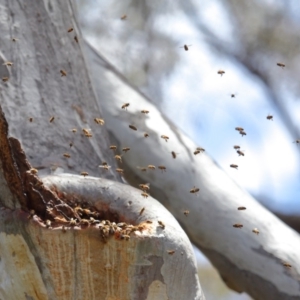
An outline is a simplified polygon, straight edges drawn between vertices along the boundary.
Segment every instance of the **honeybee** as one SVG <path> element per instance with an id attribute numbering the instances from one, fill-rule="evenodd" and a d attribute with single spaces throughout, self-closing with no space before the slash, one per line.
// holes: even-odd
<path id="1" fill-rule="evenodd" d="M 199 192 L 200 189 L 195 187 L 194 187 L 190 190 L 190 194 L 191 193 L 195 194 Z"/>
<path id="2" fill-rule="evenodd" d="M 2 81 L 5 82 L 7 82 L 9 79 L 9 77 L 2 77 Z"/>
<path id="3" fill-rule="evenodd" d="M 12 37 L 12 41 L 15 42 L 19 39 L 13 38 Z"/>
<path id="4" fill-rule="evenodd" d="M 128 153 L 126 152 L 130 150 L 130 148 L 129 147 L 125 147 L 121 150 L 126 153 Z"/>
<path id="5" fill-rule="evenodd" d="M 176 153 L 173 151 L 172 150 L 171 154 L 174 159 L 176 159 L 177 155 L 177 153 Z"/>
<path id="6" fill-rule="evenodd" d="M 144 137 L 146 138 L 150 136 L 149 135 L 148 133 L 144 133 Z"/>
<path id="7" fill-rule="evenodd" d="M 71 26 L 68 30 L 68 34 L 69 33 L 73 31 L 73 28 Z"/>
<path id="8" fill-rule="evenodd" d="M 150 190 L 150 188 L 149 184 L 139 184 L 139 188 L 145 192 L 146 192 Z"/>
<path id="9" fill-rule="evenodd" d="M 67 158 L 70 158 L 72 156 L 68 153 L 64 153 L 63 156 Z"/>
<path id="10" fill-rule="evenodd" d="M 242 138 L 245 134 L 246 136 L 246 132 L 242 131 L 238 132 L 242 135 Z"/>
<path id="11" fill-rule="evenodd" d="M 62 69 L 61 71 L 60 69 L 61 77 L 67 76 L 67 72 L 66 71 Z"/>
<path id="12" fill-rule="evenodd" d="M 188 216 L 189 212 L 190 214 L 189 210 L 186 210 L 183 212 L 185 216 Z"/>
<path id="13" fill-rule="evenodd" d="M 166 167 L 162 165 L 158 166 L 158 167 L 161 171 L 162 169 L 162 172 L 166 171 Z"/>
<path id="14" fill-rule="evenodd" d="M 51 123 L 54 121 L 55 117 L 53 115 L 49 120 L 50 124 Z"/>
<path id="15" fill-rule="evenodd" d="M 238 169 L 238 165 L 234 164 L 231 164 L 230 167 L 233 168 Z"/>
<path id="16" fill-rule="evenodd" d="M 88 176 L 88 172 L 81 172 L 81 175 L 85 177 Z"/>
<path id="17" fill-rule="evenodd" d="M 167 250 L 167 251 L 169 255 L 173 255 L 175 252 L 175 250 Z"/>
<path id="18" fill-rule="evenodd" d="M 140 212 L 139 215 L 141 216 L 145 210 L 145 207 L 143 207 Z"/>
<path id="19" fill-rule="evenodd" d="M 78 43 L 78 39 L 76 35 L 74 37 L 75 42 Z"/>
<path id="20" fill-rule="evenodd" d="M 283 69 L 285 66 L 285 64 L 281 63 L 277 63 L 277 66 L 281 67 Z"/>
<path id="21" fill-rule="evenodd" d="M 127 19 L 127 15 L 125 13 L 123 16 L 122 15 L 120 19 L 122 20 L 126 20 Z"/>
<path id="22" fill-rule="evenodd" d="M 33 118 L 31 117 L 27 120 L 29 120 L 29 122 L 33 122 Z"/>
<path id="23" fill-rule="evenodd" d="M 240 149 L 240 146 L 236 145 L 234 145 L 233 148 L 237 150 L 238 149 Z"/>
<path id="24" fill-rule="evenodd" d="M 114 150 L 118 149 L 117 148 L 117 146 L 115 145 L 111 145 L 109 148 L 109 149 Z"/>
<path id="25" fill-rule="evenodd" d="M 269 114 L 266 118 L 266 119 L 274 121 L 273 120 L 273 116 Z"/>
<path id="26" fill-rule="evenodd" d="M 70 221 L 69 222 L 70 227 L 71 226 L 75 226 L 77 224 L 77 220 L 73 218 L 72 217 Z"/>
<path id="27" fill-rule="evenodd" d="M 38 170 L 34 168 L 32 168 L 28 171 L 32 174 L 34 174 L 34 175 L 38 173 Z"/>
<path id="28" fill-rule="evenodd" d="M 98 167 L 101 168 L 102 168 L 107 171 L 112 167 L 106 164 L 108 163 L 104 164 L 103 164 Z"/>
<path id="29" fill-rule="evenodd" d="M 237 152 L 239 155 L 240 156 L 244 156 L 245 155 L 243 151 L 239 150 L 237 150 Z"/>
<path id="30" fill-rule="evenodd" d="M 236 130 L 240 132 L 245 130 L 241 127 L 235 127 L 235 131 Z"/>
<path id="31" fill-rule="evenodd" d="M 297 140 L 292 143 L 300 144 L 300 139 L 297 139 Z"/>
<path id="32" fill-rule="evenodd" d="M 195 152 L 194 150 L 194 155 L 196 155 L 202 152 L 198 150 L 196 150 Z"/>
<path id="33" fill-rule="evenodd" d="M 147 170 L 147 168 L 145 167 L 136 167 L 139 169 L 143 172 L 146 172 Z"/>
<path id="34" fill-rule="evenodd" d="M 127 110 L 127 107 L 129 107 L 130 103 L 126 103 L 122 105 L 121 108 L 125 110 Z"/>
<path id="35" fill-rule="evenodd" d="M 259 234 L 259 230 L 256 228 L 255 228 L 251 231 L 257 235 Z"/>
<path id="36" fill-rule="evenodd" d="M 217 73 L 221 75 L 222 77 L 224 73 L 225 75 L 225 71 L 223 70 L 219 70 Z"/>
<path id="37" fill-rule="evenodd" d="M 151 224 L 153 223 L 151 220 L 147 220 L 146 223 Z"/>
<path id="38" fill-rule="evenodd" d="M 5 62 L 2 64 L 10 67 L 14 64 L 12 62 L 8 61 L 6 62 Z"/>
<path id="39" fill-rule="evenodd" d="M 202 153 L 206 150 L 205 149 L 201 147 L 198 147 L 197 146 L 196 151 L 200 151 L 200 153 Z"/>
<path id="40" fill-rule="evenodd" d="M 242 206 L 241 206 L 236 209 L 240 210 L 246 210 L 246 207 Z"/>
<path id="41" fill-rule="evenodd" d="M 231 98 L 235 98 L 237 94 L 236 93 L 232 93 L 230 94 Z"/>
<path id="42" fill-rule="evenodd" d="M 141 193 L 141 194 L 144 198 L 148 198 L 149 194 L 145 192 Z"/>
<path id="43" fill-rule="evenodd" d="M 188 46 L 189 47 L 193 45 L 186 45 L 186 44 L 182 46 L 179 48 L 184 48 L 185 51 L 188 51 L 189 50 Z"/>
<path id="44" fill-rule="evenodd" d="M 293 266 L 287 262 L 282 262 L 283 266 L 289 268 L 291 268 Z"/>
<path id="45" fill-rule="evenodd" d="M 70 148 L 74 145 L 73 144 L 71 141 L 69 144 Z"/>
<path id="46" fill-rule="evenodd" d="M 122 163 L 122 160 L 121 155 L 115 155 L 114 158 L 121 163 Z"/>
<path id="47" fill-rule="evenodd" d="M 83 128 L 82 130 L 85 136 L 88 137 L 92 137 L 92 134 L 88 131 L 91 129 L 87 129 Z"/>
<path id="48" fill-rule="evenodd" d="M 157 168 L 153 165 L 148 165 L 148 168 L 152 170 L 155 170 Z"/>
<path id="49" fill-rule="evenodd" d="M 165 140 L 167 142 L 169 138 L 169 137 L 165 135 L 161 135 L 161 138 Z"/>
<path id="50" fill-rule="evenodd" d="M 94 118 L 95 123 L 96 123 L 100 125 L 104 125 L 105 123 L 105 121 L 103 119 L 99 118 Z"/>
<path id="51" fill-rule="evenodd" d="M 78 131 L 76 130 L 78 129 L 74 128 L 70 130 L 71 132 L 76 133 Z"/>
<path id="52" fill-rule="evenodd" d="M 50 220 L 46 220 L 45 224 L 46 222 L 45 226 L 46 224 L 46 228 L 50 228 L 51 224 L 51 221 Z"/>
<path id="53" fill-rule="evenodd" d="M 238 223 L 234 224 L 233 223 L 233 227 L 237 228 L 241 228 L 244 226 L 242 224 Z"/>
<path id="54" fill-rule="evenodd" d="M 136 131 L 138 129 L 133 125 L 129 125 L 129 128 Z"/>
<path id="55" fill-rule="evenodd" d="M 116 171 L 117 172 L 120 174 L 123 174 L 124 172 L 124 170 L 120 168 L 117 168 Z"/>
<path id="56" fill-rule="evenodd" d="M 148 110 L 141 110 L 141 113 L 146 114 L 150 113 L 149 112 Z"/>
<path id="57" fill-rule="evenodd" d="M 164 229 L 165 228 L 165 224 L 161 221 L 158 221 L 158 224 Z"/>

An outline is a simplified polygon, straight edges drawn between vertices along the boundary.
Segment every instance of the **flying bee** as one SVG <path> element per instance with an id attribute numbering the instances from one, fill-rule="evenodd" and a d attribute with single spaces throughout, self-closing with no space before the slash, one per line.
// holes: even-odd
<path id="1" fill-rule="evenodd" d="M 285 64 L 281 63 L 277 63 L 277 66 L 281 67 L 283 69 L 285 66 Z"/>
<path id="2" fill-rule="evenodd" d="M 283 266 L 287 268 L 291 268 L 293 266 L 287 262 L 282 262 Z"/>
<path id="3" fill-rule="evenodd" d="M 69 144 L 70 148 L 74 145 L 73 144 L 71 141 Z"/>
<path id="4" fill-rule="evenodd" d="M 297 139 L 297 140 L 292 143 L 300 144 L 300 139 Z"/>
<path id="5" fill-rule="evenodd" d="M 54 121 L 55 117 L 53 115 L 49 120 L 50 124 L 51 123 Z"/>
<path id="6" fill-rule="evenodd" d="M 50 220 L 46 220 L 46 228 L 50 228 L 51 226 L 51 221 Z"/>
<path id="7" fill-rule="evenodd" d="M 237 150 L 240 149 L 240 146 L 236 145 L 234 145 L 233 148 Z"/>
<path id="8" fill-rule="evenodd" d="M 255 228 L 251 231 L 257 235 L 259 235 L 259 230 L 256 228 Z"/>
<path id="9" fill-rule="evenodd" d="M 151 220 L 147 220 L 146 223 L 151 224 L 153 223 Z"/>
<path id="10" fill-rule="evenodd" d="M 32 174 L 34 174 L 34 175 L 38 173 L 38 170 L 34 168 L 32 168 L 28 171 Z"/>
<path id="11" fill-rule="evenodd" d="M 190 212 L 188 211 L 190 210 L 186 210 L 183 212 L 185 216 L 188 216 Z"/>
<path id="12" fill-rule="evenodd" d="M 244 156 L 245 155 L 243 151 L 239 150 L 237 150 L 237 152 L 239 155 L 240 156 Z"/>
<path id="13" fill-rule="evenodd" d="M 217 73 L 218 75 L 219 73 L 222 77 L 224 73 L 225 75 L 225 71 L 224 70 L 219 70 Z"/>
<path id="14" fill-rule="evenodd" d="M 166 171 L 166 167 L 162 165 L 158 166 L 158 167 L 161 171 L 162 169 L 162 172 Z"/>
<path id="15" fill-rule="evenodd" d="M 2 77 L 2 81 L 5 82 L 7 82 L 9 79 L 9 77 Z"/>
<path id="16" fill-rule="evenodd" d="M 173 151 L 172 150 L 171 154 L 174 160 L 175 159 L 176 159 L 178 153 L 176 153 Z"/>
<path id="17" fill-rule="evenodd" d="M 146 192 L 150 190 L 150 188 L 149 184 L 139 184 L 139 188 L 145 192 Z"/>
<path id="18" fill-rule="evenodd" d="M 245 134 L 246 136 L 246 132 L 242 131 L 238 132 L 242 135 L 242 138 Z"/>
<path id="19" fill-rule="evenodd" d="M 73 28 L 71 26 L 68 30 L 68 34 L 69 33 L 73 31 Z"/>
<path id="20" fill-rule="evenodd" d="M 237 228 L 241 228 L 244 226 L 242 224 L 238 223 L 234 224 L 233 223 L 233 227 Z"/>
<path id="21" fill-rule="evenodd" d="M 195 187 L 193 187 L 190 191 L 190 193 L 194 194 L 198 193 L 200 189 Z"/>
<path id="22" fill-rule="evenodd" d="M 115 151 L 117 148 L 117 146 L 116 145 L 112 145 L 108 148 Z"/>
<path id="23" fill-rule="evenodd" d="M 235 98 L 237 95 L 237 93 L 232 93 L 230 94 L 231 98 Z"/>
<path id="24" fill-rule="evenodd" d="M 92 134 L 88 131 L 91 129 L 87 129 L 83 128 L 82 130 L 85 136 L 88 137 L 92 137 Z"/>
<path id="25" fill-rule="evenodd" d="M 6 62 L 5 62 L 2 64 L 10 67 L 14 64 L 12 62 L 8 61 Z"/>
<path id="26" fill-rule="evenodd" d="M 103 119 L 99 118 L 94 118 L 95 123 L 96 123 L 100 125 L 104 125 L 105 123 L 105 121 Z"/>
<path id="27" fill-rule="evenodd" d="M 133 130 L 137 131 L 137 127 L 136 127 L 133 125 L 129 125 L 129 128 Z"/>
<path id="28" fill-rule="evenodd" d="M 201 147 L 197 147 L 196 150 L 196 151 L 200 151 L 200 153 L 206 152 L 205 151 L 205 149 Z"/>
<path id="29" fill-rule="evenodd" d="M 129 152 L 130 148 L 128 147 L 124 147 L 123 149 L 122 147 L 122 151 L 126 153 L 127 153 L 128 150 Z"/>
<path id="30" fill-rule="evenodd" d="M 76 133 L 78 131 L 76 130 L 78 129 L 74 128 L 70 130 L 71 132 Z"/>
<path id="31" fill-rule="evenodd" d="M 147 170 L 147 168 L 145 167 L 136 167 L 139 169 L 143 172 L 146 172 Z"/>
<path id="32" fill-rule="evenodd" d="M 123 174 L 124 172 L 124 170 L 120 168 L 117 168 L 116 171 L 117 172 L 120 174 Z"/>
<path id="33" fill-rule="evenodd" d="M 76 35 L 74 37 L 75 42 L 78 43 L 78 39 Z"/>
<path id="34" fill-rule="evenodd" d="M 60 69 L 61 77 L 67 76 L 67 72 L 66 71 L 62 69 L 61 71 Z"/>
<path id="35" fill-rule="evenodd" d="M 120 19 L 122 20 L 126 20 L 127 19 L 127 15 L 125 13 L 123 16 L 122 15 Z"/>
<path id="36" fill-rule="evenodd" d="M 129 107 L 130 103 L 126 103 L 122 105 L 121 108 L 125 110 L 127 110 L 127 107 Z"/>
<path id="37" fill-rule="evenodd" d="M 80 176 L 81 175 L 85 177 L 88 176 L 88 172 L 83 172 L 85 171 L 81 172 Z"/>
<path id="38" fill-rule="evenodd" d="M 240 210 L 246 210 L 246 207 L 242 206 L 241 206 L 236 209 Z"/>
<path id="39" fill-rule="evenodd" d="M 15 42 L 19 39 L 13 38 L 12 37 L 12 41 Z"/>
<path id="40" fill-rule="evenodd" d="M 101 168 L 102 168 L 107 171 L 112 167 L 108 165 L 107 166 L 107 162 L 104 166 L 103 164 L 98 167 Z"/>
<path id="41" fill-rule="evenodd" d="M 29 120 L 29 122 L 33 122 L 33 118 L 31 117 L 27 120 Z"/>
<path id="42" fill-rule="evenodd" d="M 115 155 L 114 158 L 121 163 L 122 163 L 122 159 L 121 155 Z"/>
<path id="43" fill-rule="evenodd" d="M 148 165 L 148 168 L 151 170 L 155 170 L 157 168 L 153 165 Z"/>
<path id="44" fill-rule="evenodd" d="M 68 153 L 64 153 L 63 156 L 67 158 L 70 158 L 72 156 Z"/>
<path id="45" fill-rule="evenodd" d="M 160 226 L 161 227 L 164 229 L 165 228 L 165 224 L 161 221 L 158 221 L 158 223 Z"/>
<path id="46" fill-rule="evenodd" d="M 185 51 L 188 51 L 189 50 L 188 46 L 189 47 L 193 45 L 188 45 L 185 44 L 179 48 L 184 48 Z"/>
<path id="47" fill-rule="evenodd" d="M 245 130 L 241 127 L 235 127 L 235 131 L 236 130 L 240 132 Z"/>
<path id="48" fill-rule="evenodd" d="M 145 210 L 145 207 L 143 207 L 140 212 L 139 215 L 141 216 Z"/>
<path id="49" fill-rule="evenodd" d="M 149 194 L 145 192 L 141 193 L 141 194 L 144 198 L 148 198 Z"/>
<path id="50" fill-rule="evenodd" d="M 167 142 L 169 138 L 169 137 L 165 135 L 161 135 L 161 138 L 165 140 Z"/>
<path id="51" fill-rule="evenodd" d="M 150 136 L 149 135 L 148 133 L 144 133 L 144 137 L 146 138 Z"/>
<path id="52" fill-rule="evenodd" d="M 175 252 L 175 250 L 167 250 L 167 251 L 169 255 L 173 255 Z"/>
<path id="53" fill-rule="evenodd" d="M 141 113 L 146 114 L 150 113 L 149 112 L 148 110 L 141 110 Z"/>
<path id="54" fill-rule="evenodd" d="M 238 165 L 234 164 L 231 164 L 230 167 L 233 168 L 237 169 L 238 171 Z"/>
<path id="55" fill-rule="evenodd" d="M 272 120 L 273 122 L 273 116 L 269 114 L 266 118 L 268 120 Z"/>
<path id="56" fill-rule="evenodd" d="M 195 152 L 194 150 L 194 155 L 196 155 L 202 152 L 198 150 L 196 150 Z"/>

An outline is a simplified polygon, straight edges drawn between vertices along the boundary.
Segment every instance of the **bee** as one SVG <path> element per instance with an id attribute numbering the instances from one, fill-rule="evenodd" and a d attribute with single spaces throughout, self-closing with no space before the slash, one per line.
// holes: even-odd
<path id="1" fill-rule="evenodd" d="M 146 172 L 147 170 L 147 168 L 145 167 L 136 167 L 139 169 L 143 172 Z"/>
<path id="2" fill-rule="evenodd" d="M 85 219 L 81 219 L 80 222 L 80 224 L 84 226 L 88 226 L 90 224 L 89 220 Z"/>
<path id="3" fill-rule="evenodd" d="M 188 46 L 189 47 L 193 45 L 186 45 L 186 44 L 182 46 L 179 48 L 184 48 L 185 51 L 188 51 L 189 50 Z"/>
<path id="4" fill-rule="evenodd" d="M 238 171 L 238 165 L 234 164 L 231 164 L 230 167 L 233 168 L 237 169 Z"/>
<path id="5" fill-rule="evenodd" d="M 157 168 L 153 165 L 148 165 L 148 169 L 153 170 L 155 170 Z"/>
<path id="6" fill-rule="evenodd" d="M 120 168 L 117 168 L 116 171 L 117 172 L 120 174 L 123 174 L 124 172 L 124 170 Z"/>
<path id="7" fill-rule="evenodd" d="M 68 153 L 64 153 L 63 156 L 67 158 L 70 158 L 72 156 Z"/>
<path id="8" fill-rule="evenodd" d="M 74 145 L 73 144 L 71 141 L 69 144 L 70 148 Z"/>
<path id="9" fill-rule="evenodd" d="M 128 150 L 129 152 L 130 148 L 128 147 L 124 147 L 123 149 L 122 147 L 122 151 L 126 153 L 127 153 Z"/>
<path id="10" fill-rule="evenodd" d="M 173 151 L 172 150 L 171 154 L 174 159 L 176 159 L 177 155 L 177 153 L 176 153 Z"/>
<path id="11" fill-rule="evenodd" d="M 259 230 L 256 228 L 255 228 L 251 231 L 257 235 L 259 235 Z"/>
<path id="12" fill-rule="evenodd" d="M 74 37 L 75 42 L 78 43 L 78 39 L 76 35 Z"/>
<path id="13" fill-rule="evenodd" d="M 169 137 L 165 135 L 161 135 L 161 138 L 165 140 L 167 142 L 169 138 Z"/>
<path id="14" fill-rule="evenodd" d="M 83 128 L 82 130 L 85 136 L 88 137 L 92 137 L 92 134 L 88 131 L 91 129 L 87 129 Z"/>
<path id="15" fill-rule="evenodd" d="M 194 187 L 190 190 L 190 194 L 191 193 L 195 194 L 199 192 L 200 189 L 195 187 Z"/>
<path id="16" fill-rule="evenodd" d="M 196 150 L 195 152 L 194 150 L 194 155 L 196 155 L 202 152 L 198 150 Z"/>
<path id="17" fill-rule="evenodd" d="M 245 134 L 246 136 L 246 132 L 242 131 L 238 132 L 242 135 L 242 138 Z"/>
<path id="18" fill-rule="evenodd" d="M 133 130 L 137 131 L 137 128 L 133 125 L 129 125 L 129 128 Z"/>
<path id="19" fill-rule="evenodd" d="M 53 115 L 49 120 L 50 124 L 51 123 L 54 121 L 55 117 Z"/>
<path id="20" fill-rule="evenodd" d="M 5 62 L 2 64 L 10 67 L 14 64 L 12 62 L 8 61 L 6 62 Z"/>
<path id="21" fill-rule="evenodd" d="M 67 76 L 67 72 L 66 71 L 62 69 L 61 71 L 60 69 L 61 77 Z"/>
<path id="22" fill-rule="evenodd" d="M 162 165 L 158 166 L 158 167 L 161 171 L 162 169 L 162 172 L 166 171 L 166 167 Z"/>
<path id="23" fill-rule="evenodd" d="M 33 118 L 31 117 L 27 120 L 29 120 L 29 122 L 33 122 Z"/>
<path id="24" fill-rule="evenodd" d="M 287 262 L 282 262 L 283 266 L 287 268 L 291 268 L 293 266 Z"/>
<path id="25" fill-rule="evenodd" d="M 106 164 L 107 165 L 101 165 L 98 167 L 102 168 L 107 171 L 112 167 L 110 166 Z"/>
<path id="26" fill-rule="evenodd" d="M 105 121 L 103 119 L 99 118 L 94 118 L 95 123 L 96 123 L 100 125 L 104 125 L 105 123 Z"/>
<path id="27" fill-rule="evenodd" d="M 230 93 L 231 98 L 235 98 L 237 94 L 236 93 L 232 93 L 231 95 Z"/>
<path id="28" fill-rule="evenodd" d="M 236 145 L 234 145 L 233 148 L 237 150 L 238 149 L 240 149 L 240 146 Z"/>
<path id="29" fill-rule="evenodd" d="M 197 147 L 196 150 L 196 151 L 200 151 L 200 153 L 206 152 L 205 151 L 205 149 L 201 147 Z"/>
<path id="30" fill-rule="evenodd" d="M 266 118 L 268 120 L 272 120 L 273 122 L 273 116 L 269 114 Z"/>
<path id="31" fill-rule="evenodd" d="M 237 150 L 237 152 L 239 155 L 240 156 L 244 156 L 245 155 L 243 151 L 239 150 Z"/>
<path id="32" fill-rule="evenodd" d="M 13 38 L 12 37 L 12 41 L 15 42 L 19 39 Z"/>
<path id="33" fill-rule="evenodd" d="M 71 132 L 76 133 L 78 131 L 76 130 L 78 129 L 74 128 L 70 130 Z"/>
<path id="34" fill-rule="evenodd" d="M 121 239 L 124 239 L 128 241 L 130 238 L 130 236 L 129 235 L 125 235 L 121 234 L 120 238 L 121 236 Z"/>
<path id="35" fill-rule="evenodd" d="M 145 210 L 145 207 L 143 207 L 140 212 L 139 215 L 141 216 Z"/>
<path id="36" fill-rule="evenodd" d="M 144 133 L 144 137 L 146 138 L 150 136 L 149 135 L 148 133 Z"/>
<path id="37" fill-rule="evenodd" d="M 149 184 L 139 184 L 139 188 L 145 192 L 146 192 L 150 190 L 150 188 Z"/>
<path id="38" fill-rule="evenodd" d="M 32 174 L 34 174 L 34 175 L 38 173 L 38 170 L 34 168 L 32 168 L 28 171 Z"/>
<path id="39" fill-rule="evenodd" d="M 108 148 L 115 151 L 117 148 L 117 146 L 116 145 L 112 145 Z"/>
<path id="40" fill-rule="evenodd" d="M 88 172 L 81 172 L 80 176 L 81 175 L 85 177 L 88 176 Z"/>
<path id="41" fill-rule="evenodd" d="M 122 163 L 122 159 L 120 155 L 115 155 L 114 158 L 121 163 Z"/>
<path id="42" fill-rule="evenodd" d="M 45 224 L 46 222 L 46 228 L 50 228 L 51 224 L 51 221 L 50 220 L 46 220 Z"/>
<path id="43" fill-rule="evenodd" d="M 165 229 L 165 225 L 162 221 L 158 221 L 158 223 L 160 226 L 161 227 L 164 229 Z"/>
<path id="44" fill-rule="evenodd" d="M 240 132 L 245 130 L 241 127 L 235 127 L 235 131 L 236 130 Z"/>
<path id="45" fill-rule="evenodd" d="M 173 255 L 175 252 L 175 250 L 167 250 L 167 251 L 169 255 Z"/>
<path id="46" fill-rule="evenodd" d="M 126 103 L 122 105 L 121 108 L 125 110 L 127 110 L 127 107 L 129 107 L 130 103 Z"/>
<path id="47" fill-rule="evenodd" d="M 188 216 L 190 212 L 188 211 L 190 210 L 186 210 L 183 212 L 185 216 Z"/>
<path id="48" fill-rule="evenodd" d="M 244 226 L 242 224 L 238 223 L 234 224 L 233 223 L 233 227 L 237 228 L 241 228 Z"/>
<path id="49" fill-rule="evenodd" d="M 2 81 L 5 82 L 7 82 L 9 79 L 9 77 L 2 77 Z"/>
<path id="50" fill-rule="evenodd" d="M 149 194 L 145 192 L 141 193 L 141 194 L 144 198 L 148 198 Z"/>
<path id="51" fill-rule="evenodd" d="M 150 113 L 149 112 L 148 110 L 141 110 L 141 113 L 146 114 Z"/>
<path id="52" fill-rule="evenodd" d="M 123 16 L 122 15 L 120 19 L 122 20 L 126 20 L 127 19 L 127 15 L 125 13 Z"/>
<path id="53" fill-rule="evenodd" d="M 73 218 L 72 217 L 69 223 L 70 226 L 75 226 L 77 224 L 77 220 Z"/>
<path id="54" fill-rule="evenodd" d="M 221 75 L 222 77 L 224 73 L 225 75 L 225 71 L 223 70 L 219 70 L 217 73 Z"/>
<path id="55" fill-rule="evenodd" d="M 283 69 L 285 66 L 285 64 L 281 63 L 277 63 L 277 66 L 281 67 Z"/>
<path id="56" fill-rule="evenodd" d="M 241 206 L 236 209 L 240 210 L 246 210 L 246 207 L 242 206 Z"/>
<path id="57" fill-rule="evenodd" d="M 73 28 L 71 26 L 68 30 L 68 34 L 69 33 L 73 31 Z"/>
<path id="58" fill-rule="evenodd" d="M 151 224 L 153 223 L 151 220 L 147 220 L 146 223 Z"/>
<path id="59" fill-rule="evenodd" d="M 297 140 L 292 143 L 300 144 L 300 139 L 297 139 Z"/>

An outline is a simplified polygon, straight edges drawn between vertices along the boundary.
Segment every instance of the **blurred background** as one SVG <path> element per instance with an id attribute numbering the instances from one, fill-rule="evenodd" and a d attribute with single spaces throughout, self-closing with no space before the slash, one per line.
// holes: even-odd
<path id="1" fill-rule="evenodd" d="M 164 0 L 77 0 L 81 29 L 85 37 L 126 77 L 128 81 L 147 96 L 182 130 L 204 149 L 227 174 L 248 191 L 258 200 L 296 229 L 300 230 L 300 164 L 300 145 L 295 142 L 300 136 L 300 17 L 300 0 L 254 0 L 250 1 L 240 0 Z M 227 289 L 219 278 L 217 273 L 199 251 L 195 249 L 199 264 L 200 281 L 207 299 L 250 299 L 248 295 L 235 293 Z M 239 156 L 232 147 L 238 144 L 246 156 Z M 234 128 L 238 126 L 243 127 L 247 135 L 242 137 Z M 230 168 L 229 164 L 238 164 L 238 170 Z M 218 74 L 219 69 L 226 72 L 222 75 Z M 267 120 L 268 114 L 274 119 Z M 281 68 L 278 63 L 286 65 Z"/>

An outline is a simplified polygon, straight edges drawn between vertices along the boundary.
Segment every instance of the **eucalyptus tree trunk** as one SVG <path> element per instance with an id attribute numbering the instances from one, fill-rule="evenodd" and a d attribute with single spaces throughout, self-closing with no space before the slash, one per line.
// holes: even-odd
<path id="1" fill-rule="evenodd" d="M 1 65 L 0 156 L 0 299 L 178 299 L 204 299 L 197 276 L 196 263 L 191 245 L 187 237 L 175 219 L 164 207 L 151 197 L 144 199 L 141 193 L 148 194 L 123 183 L 112 152 L 105 125 L 105 120 L 91 84 L 89 72 L 81 50 L 82 39 L 74 17 L 72 3 L 68 1 L 45 1 L 29 2 L 9 1 L 1 3 L 0 25 Z M 98 169 L 99 164 L 106 168 Z"/>

